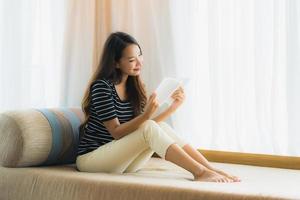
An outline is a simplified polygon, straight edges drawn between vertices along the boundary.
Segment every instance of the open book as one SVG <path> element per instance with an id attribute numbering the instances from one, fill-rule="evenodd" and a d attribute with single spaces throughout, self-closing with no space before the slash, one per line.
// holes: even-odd
<path id="1" fill-rule="evenodd" d="M 171 97 L 171 96 L 176 89 L 180 86 L 184 87 L 189 81 L 189 79 L 188 78 L 174 79 L 176 78 L 166 77 L 168 78 L 164 78 L 155 91 L 157 95 L 157 99 L 160 106 L 161 105 L 164 103 L 171 104 L 173 100 Z"/>

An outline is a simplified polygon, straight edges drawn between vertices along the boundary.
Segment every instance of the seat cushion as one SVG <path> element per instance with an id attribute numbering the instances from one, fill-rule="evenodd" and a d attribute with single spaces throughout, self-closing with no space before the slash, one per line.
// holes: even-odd
<path id="1" fill-rule="evenodd" d="M 48 165 L 74 163 L 76 158 L 79 133 L 78 129 L 83 120 L 84 116 L 80 108 L 46 108 L 42 109 L 28 109 L 12 111 L 7 111 L 0 114 L 0 165 L 8 167 L 18 167 Z"/>
<path id="2" fill-rule="evenodd" d="M 159 158 L 151 158 L 142 169 L 135 173 L 115 174 L 78 172 L 75 165 L 50 166 L 21 168 L 10 168 L 0 167 L 0 199 L 13 200 L 48 200 L 53 199 L 62 200 L 113 200 L 125 199 L 132 200 L 151 200 L 155 199 L 174 200 L 196 200 L 201 199 L 210 200 L 214 199 L 219 200 L 238 200 L 236 199 L 251 200 L 300 199 L 300 189 L 299 191 L 300 175 L 299 170 L 294 170 L 252 166 L 220 163 L 211 163 L 216 167 L 241 178 L 243 182 L 228 183 L 195 182 L 191 173 L 169 162 Z"/>

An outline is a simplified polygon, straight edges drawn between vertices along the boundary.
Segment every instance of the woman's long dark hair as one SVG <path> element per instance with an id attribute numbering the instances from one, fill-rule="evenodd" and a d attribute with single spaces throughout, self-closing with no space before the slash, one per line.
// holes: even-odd
<path id="1" fill-rule="evenodd" d="M 113 84 L 117 84 L 121 82 L 122 78 L 122 73 L 120 69 L 116 68 L 116 63 L 121 59 L 123 51 L 128 45 L 134 44 L 138 46 L 142 55 L 142 52 L 140 46 L 134 38 L 128 34 L 123 32 L 115 32 L 110 35 L 105 42 L 100 62 L 95 72 L 92 76 L 89 82 L 82 101 L 81 106 L 83 111 L 85 115 L 85 120 L 80 126 L 80 134 L 82 137 L 83 129 L 87 122 L 90 116 L 90 108 L 91 104 L 90 93 L 90 88 L 94 81 L 98 79 L 106 79 L 110 80 Z M 136 116 L 142 113 L 146 104 L 147 99 L 146 96 L 146 92 L 144 86 L 141 81 L 140 76 L 128 76 L 126 84 L 126 93 L 132 106 L 134 110 L 134 115 Z"/>

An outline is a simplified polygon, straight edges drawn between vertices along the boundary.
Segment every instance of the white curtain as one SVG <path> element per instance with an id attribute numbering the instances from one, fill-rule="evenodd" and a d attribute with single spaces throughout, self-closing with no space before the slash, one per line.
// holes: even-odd
<path id="1" fill-rule="evenodd" d="M 232 151 L 300 156 L 300 137 L 299 132 L 300 112 L 300 86 L 299 82 L 300 56 L 299 52 L 300 48 L 299 38 L 300 24 L 300 2 L 293 0 L 268 0 L 244 1 L 232 0 L 188 1 L 189 3 L 178 0 L 171 3 L 173 32 L 174 36 L 176 67 L 178 75 L 190 77 L 192 80 L 187 89 L 188 96 L 186 104 L 174 117 L 176 129 L 180 130 L 193 144 L 201 148 Z"/>
<path id="2" fill-rule="evenodd" d="M 1 0 L 0 5 L 0 96 L 0 110 L 5 110 L 32 107 L 79 106 L 89 77 L 97 65 L 104 41 L 111 31 L 124 31 L 130 33 L 139 41 L 143 49 L 145 63 L 142 75 L 150 94 L 165 76 L 178 77 L 189 77 L 190 81 L 185 89 L 187 97 L 186 101 L 171 119 L 171 123 L 180 135 L 188 140 L 193 146 L 206 149 L 288 155 L 300 155 L 300 137 L 298 133 L 300 129 L 300 68 L 299 43 L 300 3 L 296 0 L 248 0 L 244 1 L 232 0 L 161 0 L 103 0 L 73 1 L 47 0 L 7 1 Z"/>
<path id="3" fill-rule="evenodd" d="M 67 106 L 80 106 L 80 102 L 88 79 L 92 70 L 93 56 L 94 12 L 94 1 L 72 1 L 50 0 L 27 0 L 25 1 L 13 0 L 8 1 L 0 0 L 0 71 L 0 111 L 30 108 L 54 107 Z"/>
<path id="4" fill-rule="evenodd" d="M 0 109 L 3 110 L 20 109 L 20 108 L 56 105 L 59 103 L 59 93 L 62 77 L 60 73 L 61 69 L 60 61 L 62 52 L 62 37 L 65 25 L 65 5 L 58 0 L 54 1 L 17 1 L 19 0 L 6 1 L 2 0 L 0 4 L 0 42 L 1 46 L 0 63 L 0 89 L 1 93 L 0 104 Z"/>

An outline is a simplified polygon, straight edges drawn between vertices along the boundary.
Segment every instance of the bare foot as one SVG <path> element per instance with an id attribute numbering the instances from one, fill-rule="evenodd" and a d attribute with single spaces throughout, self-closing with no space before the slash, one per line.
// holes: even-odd
<path id="1" fill-rule="evenodd" d="M 204 172 L 203 172 L 199 175 L 194 175 L 194 181 L 198 181 L 213 182 L 233 182 L 233 180 L 231 180 L 231 179 L 216 172 L 208 169 L 205 169 Z"/>
<path id="2" fill-rule="evenodd" d="M 212 170 L 219 174 L 224 176 L 230 179 L 234 182 L 240 182 L 241 180 L 239 177 L 230 175 L 220 170 L 216 169 Z"/>

